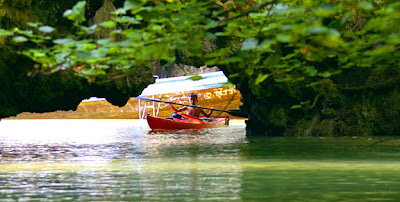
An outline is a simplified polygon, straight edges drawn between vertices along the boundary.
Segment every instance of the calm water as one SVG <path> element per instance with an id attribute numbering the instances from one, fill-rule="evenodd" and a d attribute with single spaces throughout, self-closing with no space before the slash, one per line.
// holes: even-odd
<path id="1" fill-rule="evenodd" d="M 129 200 L 160 201 L 197 201 L 201 200 L 222 201 L 391 201 L 400 200 L 400 139 L 394 137 L 372 138 L 246 138 L 244 124 L 240 122 L 233 123 L 229 127 L 191 131 L 153 132 L 148 128 L 147 123 L 139 120 L 1 120 L 0 128 L 0 201 L 55 201 L 66 200 L 89 201 Z"/>

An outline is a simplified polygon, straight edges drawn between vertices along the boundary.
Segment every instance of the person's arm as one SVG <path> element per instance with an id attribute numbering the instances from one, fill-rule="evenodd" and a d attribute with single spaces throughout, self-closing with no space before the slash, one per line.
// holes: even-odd
<path id="1" fill-rule="evenodd" d="M 184 107 L 177 109 L 174 107 L 172 103 L 170 103 L 170 107 L 176 112 L 180 112 L 186 110 L 186 107 Z"/>
<path id="2" fill-rule="evenodd" d="M 208 118 L 209 118 L 213 111 L 214 111 L 214 107 L 213 109 L 212 107 L 208 113 L 205 113 L 203 109 L 201 109 L 201 113 Z"/>

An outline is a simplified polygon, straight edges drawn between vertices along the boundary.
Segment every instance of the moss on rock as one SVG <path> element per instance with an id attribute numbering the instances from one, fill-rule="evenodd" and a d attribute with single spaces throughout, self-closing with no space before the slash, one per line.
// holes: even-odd
<path id="1" fill-rule="evenodd" d="M 244 85 L 240 88 L 244 101 L 243 110 L 249 113 L 251 118 L 248 120 L 247 131 L 253 135 L 308 136 L 365 136 L 388 135 L 399 135 L 400 129 L 398 122 L 400 118 L 400 90 L 398 86 L 400 75 L 399 70 L 390 68 L 379 71 L 374 71 L 366 68 L 359 71 L 347 70 L 341 74 L 324 79 L 317 85 L 307 88 L 299 82 L 285 83 L 263 82 L 256 90 L 252 89 L 252 85 Z M 290 109 L 292 105 L 297 105 L 302 102 L 306 103 L 299 109 Z"/>

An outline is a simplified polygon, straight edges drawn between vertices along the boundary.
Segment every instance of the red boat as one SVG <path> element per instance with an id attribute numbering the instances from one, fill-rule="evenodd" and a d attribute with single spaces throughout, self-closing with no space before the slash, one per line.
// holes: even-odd
<path id="1" fill-rule="evenodd" d="M 229 121 L 229 118 L 208 118 L 204 119 L 188 115 L 185 115 L 183 113 L 181 119 L 169 117 L 167 118 L 160 117 L 156 117 L 148 115 L 146 117 L 148 123 L 151 129 L 173 130 L 186 129 L 194 129 L 211 128 L 220 127 L 226 125 L 228 125 Z"/>

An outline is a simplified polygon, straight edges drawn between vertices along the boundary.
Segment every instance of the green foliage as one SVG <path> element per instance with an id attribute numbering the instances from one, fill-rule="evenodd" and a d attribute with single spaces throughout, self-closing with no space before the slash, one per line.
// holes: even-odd
<path id="1" fill-rule="evenodd" d="M 15 34 L 11 31 L 5 30 L 4 29 L 0 29 L 0 37 L 7 36 L 12 36 Z"/>
<path id="2" fill-rule="evenodd" d="M 68 19 L 73 21 L 78 24 L 83 22 L 86 21 L 85 16 L 84 18 L 85 11 L 86 1 L 80 1 L 71 9 L 69 9 L 64 12 L 64 17 L 66 17 Z"/>
<path id="3" fill-rule="evenodd" d="M 247 78 L 253 88 L 259 88 L 267 79 L 281 83 L 290 82 L 300 82 L 309 86 L 317 85 L 322 79 L 341 73 L 343 68 L 398 68 L 399 60 L 400 35 L 398 31 L 400 26 L 400 3 L 393 1 L 378 1 L 368 0 L 359 2 L 349 1 L 306 0 L 302 1 L 276 0 L 234 1 L 233 5 L 223 6 L 211 1 L 162 1 L 126 0 L 122 8 L 116 10 L 112 19 L 97 25 L 85 26 L 85 1 L 80 1 L 71 9 L 64 13 L 65 17 L 73 21 L 76 31 L 74 35 L 52 38 L 50 34 L 54 32 L 55 28 L 37 23 L 28 23 L 32 30 L 0 30 L 0 36 L 13 38 L 14 43 L 30 42 L 38 46 L 22 53 L 41 64 L 43 68 L 55 71 L 73 68 L 82 76 L 93 76 L 106 73 L 109 68 L 128 70 L 140 66 L 147 66 L 160 59 L 167 64 L 174 61 L 176 51 L 184 52 L 188 57 L 196 56 L 207 59 L 206 65 L 224 66 L 233 72 L 238 72 L 231 77 Z M 202 41 L 206 39 L 216 41 L 229 41 L 210 53 L 203 53 Z M 109 37 L 97 39 L 93 35 L 101 29 L 110 29 Z"/>

